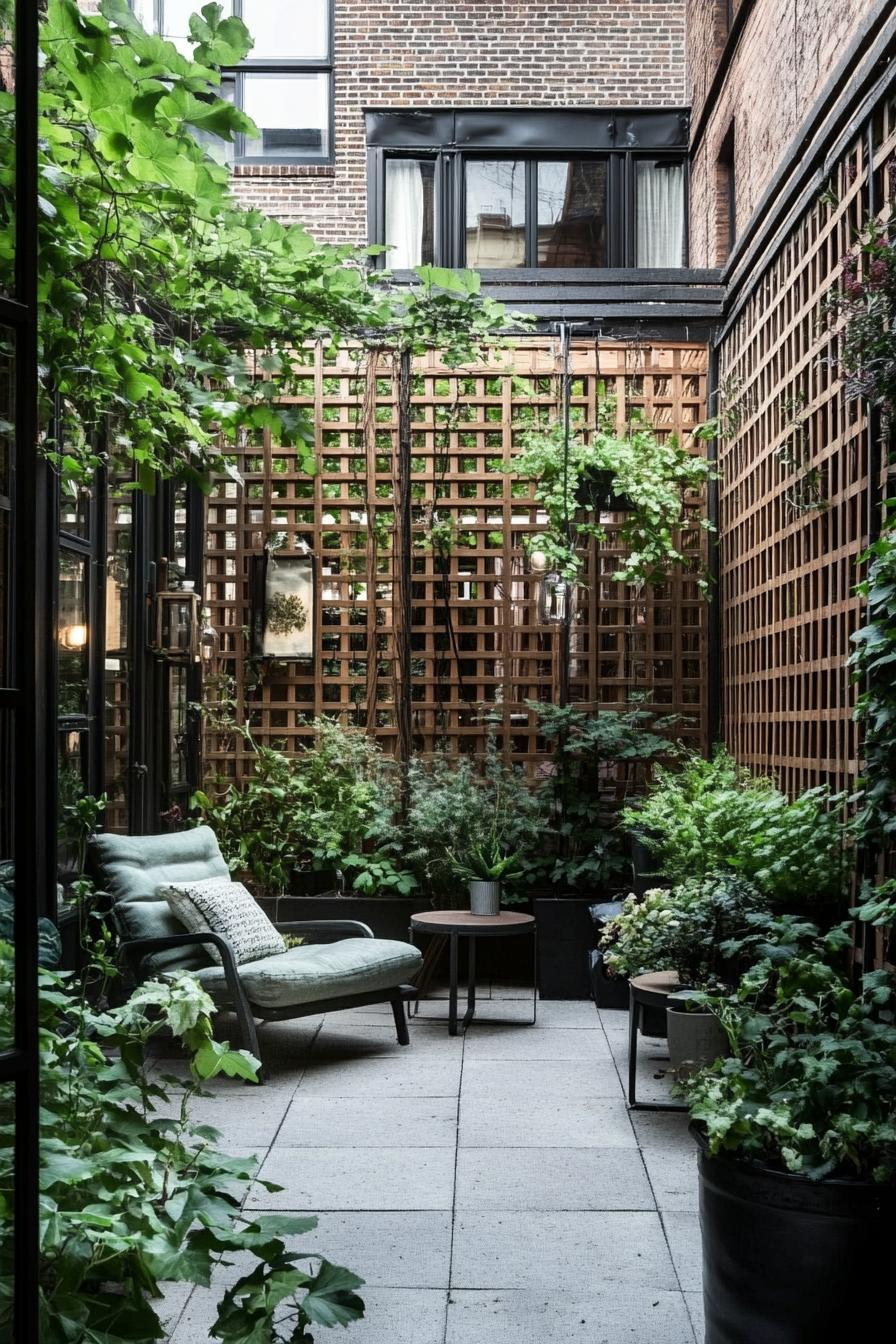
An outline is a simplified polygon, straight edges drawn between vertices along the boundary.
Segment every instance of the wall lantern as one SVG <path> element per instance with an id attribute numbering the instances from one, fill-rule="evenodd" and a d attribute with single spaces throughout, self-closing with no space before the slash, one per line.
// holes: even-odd
<path id="1" fill-rule="evenodd" d="M 167 660 L 198 663 L 200 659 L 200 623 L 199 600 L 192 581 L 184 580 L 182 588 L 158 591 L 155 597 L 154 652 Z"/>
<path id="2" fill-rule="evenodd" d="M 572 584 L 555 571 L 549 571 L 539 580 L 538 609 L 540 621 L 545 624 L 566 624 L 572 619 L 574 604 L 574 590 Z"/>
<path id="3" fill-rule="evenodd" d="M 88 644 L 88 627 L 84 624 L 76 624 L 61 628 L 60 635 L 60 643 L 64 649 L 78 651 L 83 650 Z"/>

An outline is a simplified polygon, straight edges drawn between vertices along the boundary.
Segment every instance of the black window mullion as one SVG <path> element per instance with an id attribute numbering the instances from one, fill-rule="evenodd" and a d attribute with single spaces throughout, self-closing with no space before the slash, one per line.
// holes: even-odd
<path id="1" fill-rule="evenodd" d="M 525 267 L 534 269 L 538 263 L 537 231 L 538 227 L 538 186 L 537 182 L 538 168 L 538 161 L 530 157 L 526 162 L 526 226 L 525 230 L 526 244 Z"/>

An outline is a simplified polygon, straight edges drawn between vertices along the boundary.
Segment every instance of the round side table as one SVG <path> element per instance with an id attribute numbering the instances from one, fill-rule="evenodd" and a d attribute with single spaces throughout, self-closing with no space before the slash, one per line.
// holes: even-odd
<path id="1" fill-rule="evenodd" d="M 536 922 L 532 915 L 514 912 L 504 912 L 496 916 L 477 916 L 466 910 L 422 911 L 411 916 L 409 933 L 411 943 L 415 945 L 415 932 L 423 932 L 448 937 L 450 953 L 448 1026 L 450 1035 L 458 1035 L 458 941 L 462 936 L 468 940 L 467 1007 L 461 1025 L 464 1032 L 475 1014 L 476 1000 L 476 940 L 481 937 L 507 937 L 531 932 L 533 943 L 533 1025 L 537 1015 L 537 943 Z"/>
<path id="2" fill-rule="evenodd" d="M 630 1109 L 670 1111 L 684 1111 L 688 1109 L 686 1105 L 672 1102 L 637 1101 L 636 1093 L 637 1039 L 644 1007 L 652 1007 L 665 1010 L 669 996 L 680 988 L 676 971 L 645 973 L 629 980 L 630 1002 L 628 1073 L 628 1100 Z"/>

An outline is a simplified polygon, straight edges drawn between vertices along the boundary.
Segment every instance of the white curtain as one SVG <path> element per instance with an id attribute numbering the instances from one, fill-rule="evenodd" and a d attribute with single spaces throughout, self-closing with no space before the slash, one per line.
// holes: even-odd
<path id="1" fill-rule="evenodd" d="M 636 186 L 637 200 L 637 265 L 641 267 L 680 267 L 683 263 L 684 237 L 684 165 L 649 161 L 638 161 Z"/>
<path id="2" fill-rule="evenodd" d="M 421 264 L 424 214 L 424 188 L 419 164 L 416 160 L 386 159 L 386 206 L 385 239 L 390 248 L 386 255 L 386 265 L 392 269 L 411 269 Z"/>

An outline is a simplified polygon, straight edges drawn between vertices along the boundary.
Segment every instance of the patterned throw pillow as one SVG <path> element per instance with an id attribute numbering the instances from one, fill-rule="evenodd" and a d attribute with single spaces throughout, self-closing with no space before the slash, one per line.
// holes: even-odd
<path id="1" fill-rule="evenodd" d="M 286 951 L 286 945 L 282 937 L 246 888 L 240 883 L 221 877 L 160 886 L 157 893 L 167 901 L 172 912 L 189 932 L 216 932 L 227 938 L 232 946 L 237 965 L 257 960 Z M 216 963 L 221 964 L 221 957 L 217 948 L 207 945 L 205 950 Z"/>

